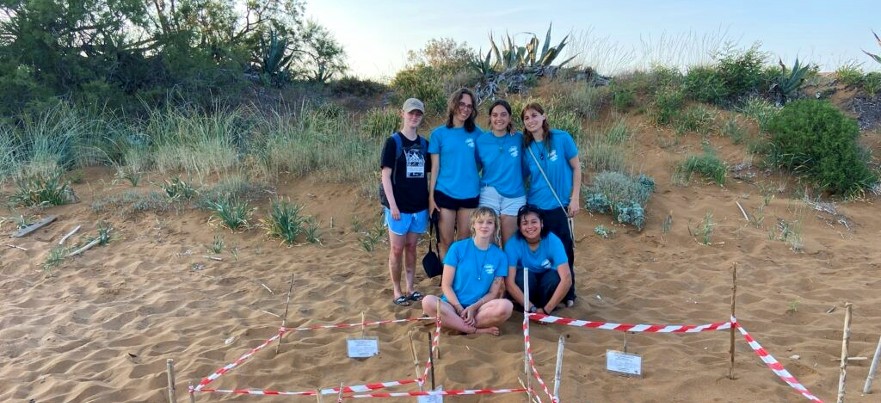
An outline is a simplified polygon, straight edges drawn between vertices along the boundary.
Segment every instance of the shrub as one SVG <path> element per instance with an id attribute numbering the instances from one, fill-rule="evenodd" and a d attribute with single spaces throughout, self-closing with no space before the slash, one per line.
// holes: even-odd
<path id="1" fill-rule="evenodd" d="M 771 103 L 761 98 L 754 97 L 747 99 L 739 109 L 739 111 L 757 122 L 759 127 L 760 131 L 765 132 L 768 130 L 768 125 L 772 118 L 778 114 L 780 110 Z"/>
<path id="2" fill-rule="evenodd" d="M 267 234 L 272 237 L 281 238 L 283 242 L 289 245 L 293 244 L 305 228 L 305 219 L 301 215 L 302 207 L 294 203 L 281 199 L 277 199 L 272 202 L 269 216 L 263 222 L 267 229 Z"/>
<path id="3" fill-rule="evenodd" d="M 418 98 L 425 104 L 426 110 L 426 114 L 441 115 L 446 111 L 446 98 L 441 81 L 437 72 L 432 67 L 419 65 L 398 71 L 398 72 L 392 80 L 390 86 L 395 91 L 394 104 L 402 104 L 405 99 L 412 97 Z"/>
<path id="4" fill-rule="evenodd" d="M 736 100 L 757 93 L 759 89 L 759 85 L 763 82 L 763 68 L 767 55 L 763 52 L 759 51 L 759 44 L 756 44 L 746 50 L 742 50 L 730 49 L 722 53 L 718 61 L 718 70 L 720 77 L 725 85 L 729 100 Z"/>
<path id="5" fill-rule="evenodd" d="M 385 109 L 373 108 L 368 110 L 362 121 L 362 130 L 367 134 L 374 138 L 384 139 L 390 135 L 398 129 L 401 119 L 399 110 L 391 109 Z"/>
<path id="6" fill-rule="evenodd" d="M 848 195 L 852 195 L 872 186 L 877 180 L 875 174 L 869 169 L 865 155 L 861 154 L 856 142 L 859 132 L 856 121 L 843 115 L 839 110 L 826 101 L 810 100 L 799 100 L 786 105 L 780 113 L 772 119 L 769 125 L 772 147 L 770 159 L 774 164 L 805 175 L 826 191 Z"/>
<path id="7" fill-rule="evenodd" d="M 36 173 L 25 176 L 20 176 L 15 179 L 16 189 L 10 200 L 14 205 L 31 206 L 48 206 L 63 205 L 77 201 L 76 196 L 69 184 L 62 179 L 60 170 L 46 175 L 40 173 Z"/>
<path id="8" fill-rule="evenodd" d="M 680 134 L 687 132 L 694 132 L 705 135 L 714 129 L 716 113 L 712 110 L 702 105 L 697 105 L 687 109 L 679 115 L 676 124 L 676 131 Z"/>
<path id="9" fill-rule="evenodd" d="M 864 76 L 858 64 L 851 62 L 851 63 L 838 67 L 835 72 L 836 79 L 847 87 L 860 87 L 863 81 Z"/>
<path id="10" fill-rule="evenodd" d="M 608 98 L 608 90 L 600 87 L 596 87 L 584 82 L 576 82 L 578 83 L 566 85 L 567 90 L 563 90 L 554 104 L 554 108 L 558 111 L 567 111 L 573 113 L 582 119 L 586 119 L 593 120 L 597 118 L 599 112 L 607 102 Z"/>
<path id="11" fill-rule="evenodd" d="M 636 104 L 636 100 L 635 94 L 633 89 L 627 88 L 621 86 L 613 85 L 611 92 L 612 104 L 615 109 L 622 112 L 626 111 Z"/>
<path id="12" fill-rule="evenodd" d="M 722 77 L 718 71 L 713 66 L 696 66 L 689 69 L 683 81 L 683 89 L 685 96 L 692 100 L 706 103 L 719 104 L 728 97 L 728 90 Z"/>
<path id="13" fill-rule="evenodd" d="M 881 90 L 881 72 L 870 72 L 864 76 L 862 88 L 869 95 L 873 97 L 878 94 L 879 90 Z"/>
<path id="14" fill-rule="evenodd" d="M 656 92 L 652 107 L 652 112 L 654 124 L 665 125 L 672 124 L 675 119 L 679 114 L 684 105 L 684 98 L 681 90 L 672 88 L 666 88 Z"/>
<path id="15" fill-rule="evenodd" d="M 232 230 L 245 229 L 250 225 L 248 220 L 253 209 L 251 209 L 246 201 L 232 197 L 227 198 L 223 198 L 208 202 L 208 209 L 212 211 L 215 218 L 219 219 L 223 225 Z"/>
<path id="16" fill-rule="evenodd" d="M 722 127 L 721 132 L 722 136 L 728 137 L 732 140 L 733 144 L 738 145 L 743 143 L 744 139 L 746 139 L 748 134 L 747 129 L 740 125 L 736 118 L 731 118 L 726 121 Z"/>
<path id="17" fill-rule="evenodd" d="M 387 91 L 388 87 L 384 84 L 367 79 L 362 80 L 356 77 L 346 76 L 340 79 L 329 83 L 330 89 L 332 94 L 337 96 L 344 95 L 349 95 L 361 98 L 367 98 L 375 96 Z"/>
<path id="18" fill-rule="evenodd" d="M 597 175 L 585 195 L 585 203 L 589 211 L 601 213 L 611 213 L 618 222 L 634 225 L 641 230 L 645 224 L 644 207 L 650 196 L 654 191 L 655 184 L 653 179 L 642 174 L 635 178 L 619 172 L 605 171 Z"/>
<path id="19" fill-rule="evenodd" d="M 552 127 L 568 132 L 576 142 L 582 138 L 583 132 L 581 121 L 579 117 L 574 113 L 570 111 L 560 110 L 552 111 L 553 115 L 549 117 L 549 122 L 552 122 Z"/>
<path id="20" fill-rule="evenodd" d="M 197 194 L 196 190 L 189 184 L 178 177 L 174 177 L 173 179 L 164 181 L 160 186 L 165 192 L 169 199 L 173 201 L 186 200 L 192 199 Z"/>

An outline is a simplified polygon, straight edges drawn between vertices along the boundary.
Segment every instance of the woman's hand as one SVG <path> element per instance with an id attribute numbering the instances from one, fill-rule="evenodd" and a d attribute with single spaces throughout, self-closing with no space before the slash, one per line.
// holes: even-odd
<path id="1" fill-rule="evenodd" d="M 400 220 L 401 216 L 399 208 L 395 205 L 390 208 L 391 215 L 392 217 L 395 221 Z"/>
<path id="2" fill-rule="evenodd" d="M 467 325 L 472 326 L 476 326 L 476 310 L 475 305 L 472 305 L 466 308 L 461 312 L 460 316 Z"/>
<path id="3" fill-rule="evenodd" d="M 573 203 L 570 202 L 570 203 L 568 207 L 568 213 L 569 217 L 575 217 L 578 213 L 580 210 L 580 206 L 578 201 L 577 200 Z"/>

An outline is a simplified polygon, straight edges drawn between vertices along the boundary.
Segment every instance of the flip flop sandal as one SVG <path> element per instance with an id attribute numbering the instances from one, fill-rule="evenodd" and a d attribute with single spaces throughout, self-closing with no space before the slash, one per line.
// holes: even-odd
<path id="1" fill-rule="evenodd" d="M 409 295 L 408 299 L 412 301 L 420 301 L 422 298 L 423 300 L 424 295 L 418 291 L 415 291 Z"/>
<path id="2" fill-rule="evenodd" d="M 410 304 L 409 300 L 407 296 L 401 296 L 393 300 L 393 304 L 400 306 L 410 306 Z"/>

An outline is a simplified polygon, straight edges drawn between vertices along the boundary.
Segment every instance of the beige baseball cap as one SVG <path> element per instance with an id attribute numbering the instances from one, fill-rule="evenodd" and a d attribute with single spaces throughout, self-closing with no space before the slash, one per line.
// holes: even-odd
<path id="1" fill-rule="evenodd" d="M 402 110 L 406 113 L 408 113 L 414 110 L 418 110 L 424 113 L 424 106 L 423 102 L 415 98 L 409 98 L 404 102 Z"/>

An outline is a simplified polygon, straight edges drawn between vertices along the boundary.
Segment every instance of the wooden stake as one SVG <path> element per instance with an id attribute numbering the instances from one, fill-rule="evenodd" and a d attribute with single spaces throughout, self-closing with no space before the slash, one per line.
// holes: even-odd
<path id="1" fill-rule="evenodd" d="M 189 397 L 190 403 L 195 403 L 195 397 L 194 388 L 192 383 L 189 383 L 189 389 L 188 387 L 189 393 Z"/>
<path id="2" fill-rule="evenodd" d="M 167 366 L 166 370 L 167 376 L 167 383 L 168 403 L 176 403 L 175 388 L 174 365 L 173 359 L 167 359 Z"/>
<path id="3" fill-rule="evenodd" d="M 523 273 L 523 282 L 524 286 L 523 293 L 524 321 L 524 326 L 528 331 L 529 323 L 529 316 L 528 307 L 531 303 L 529 297 L 528 269 L 524 268 Z M 531 372 L 529 368 L 528 353 L 526 349 L 526 345 L 524 342 L 524 372 L 526 379 L 526 386 L 528 398 L 531 401 L 533 397 L 531 385 Z"/>
<path id="4" fill-rule="evenodd" d="M 845 386 L 848 357 L 848 352 L 850 333 L 850 325 L 852 314 L 852 303 L 845 303 L 845 319 L 843 331 L 840 371 L 839 385 L 837 399 L 837 403 L 843 403 L 845 394 Z"/>
<path id="5" fill-rule="evenodd" d="M 735 344 L 735 334 L 736 330 L 733 322 L 732 321 L 730 331 L 730 349 L 729 347 L 730 362 L 728 378 L 734 381 Z M 736 293 L 737 289 L 736 285 L 737 271 L 737 264 L 735 261 L 732 272 L 732 293 L 730 307 L 731 305 L 731 317 L 736 318 L 735 312 L 736 304 Z"/>
<path id="6" fill-rule="evenodd" d="M 558 343 L 557 358 L 555 371 L 554 392 L 554 400 L 559 402 L 559 390 L 561 382 L 562 370 L 562 361 L 565 341 L 563 335 L 560 335 L 559 338 Z"/>
<path id="7" fill-rule="evenodd" d="M 75 228 L 61 238 L 59 242 L 59 245 L 63 245 L 66 240 L 77 232 L 81 227 L 81 225 L 77 225 Z"/>
<path id="8" fill-rule="evenodd" d="M 436 327 L 439 323 L 442 327 L 441 314 L 441 303 L 440 298 L 436 298 Z M 438 346 L 434 348 L 435 356 L 436 360 L 440 358 L 440 347 Z"/>
<path id="9" fill-rule="evenodd" d="M 289 289 L 287 294 L 287 298 L 285 310 L 281 327 L 283 328 L 286 326 L 286 322 L 288 311 L 291 296 L 293 285 L 294 276 L 292 272 L 291 276 Z M 279 336 L 279 341 L 276 347 L 275 354 L 276 355 L 278 354 L 281 343 L 283 338 Z"/>
<path id="10" fill-rule="evenodd" d="M 432 333 L 428 333 L 428 352 L 430 368 L 431 384 L 431 390 L 435 390 L 434 362 L 434 355 L 432 352 Z"/>
<path id="11" fill-rule="evenodd" d="M 738 201 L 735 201 L 736 204 L 738 208 L 739 208 L 745 219 L 745 220 L 749 221 L 749 218 L 743 207 L 742 207 Z"/>
<path id="12" fill-rule="evenodd" d="M 7 246 L 11 248 L 18 249 L 24 251 L 28 251 L 28 249 L 18 246 L 11 244 L 5 244 L 5 246 Z"/>
<path id="13" fill-rule="evenodd" d="M 365 336 L 366 330 L 366 323 L 365 314 L 363 310 L 361 313 L 361 336 L 362 338 Z"/>
<path id="14" fill-rule="evenodd" d="M 869 394 L 872 384 L 873 378 L 877 369 L 879 361 L 879 356 L 881 356 L 881 338 L 879 338 L 879 342 L 874 354 L 867 377 L 863 390 L 863 394 Z"/>
<path id="15" fill-rule="evenodd" d="M 410 344 L 413 360 L 415 375 L 417 380 L 420 379 L 420 375 L 419 364 L 416 350 L 415 345 L 413 339 L 413 334 L 412 330 L 408 332 L 408 337 Z M 420 391 L 424 391 L 424 380 L 421 382 L 419 382 Z"/>
<path id="16" fill-rule="evenodd" d="M 343 392 L 344 384 L 341 382 L 340 384 L 338 398 L 337 403 L 342 403 L 343 401 Z M 320 394 L 320 389 L 319 391 L 319 396 Z"/>

